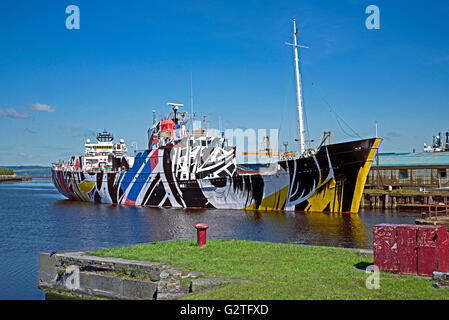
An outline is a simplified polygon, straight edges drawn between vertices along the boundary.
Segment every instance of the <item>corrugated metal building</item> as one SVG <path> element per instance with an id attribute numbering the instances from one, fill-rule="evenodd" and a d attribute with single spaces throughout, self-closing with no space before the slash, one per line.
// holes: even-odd
<path id="1" fill-rule="evenodd" d="M 449 152 L 423 152 L 421 153 L 379 153 L 378 160 L 375 156 L 370 170 L 366 184 L 367 187 L 383 186 L 404 187 L 423 187 L 430 188 L 449 187 Z"/>

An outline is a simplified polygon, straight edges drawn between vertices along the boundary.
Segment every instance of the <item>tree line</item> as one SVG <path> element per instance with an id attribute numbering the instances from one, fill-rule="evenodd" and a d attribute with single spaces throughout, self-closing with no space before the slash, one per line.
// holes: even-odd
<path id="1" fill-rule="evenodd" d="M 10 169 L 8 169 L 0 168 L 0 175 L 14 175 L 14 170 Z"/>

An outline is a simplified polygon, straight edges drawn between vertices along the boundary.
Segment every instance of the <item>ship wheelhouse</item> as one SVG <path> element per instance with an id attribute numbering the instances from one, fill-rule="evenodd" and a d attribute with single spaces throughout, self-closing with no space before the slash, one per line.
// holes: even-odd
<path id="1" fill-rule="evenodd" d="M 98 132 L 96 139 L 96 143 L 91 141 L 90 139 L 86 139 L 84 146 L 84 155 L 72 157 L 68 164 L 61 162 L 53 164 L 54 169 L 64 169 L 74 171 L 98 172 L 106 171 L 111 172 L 123 171 L 129 169 L 133 164 L 135 158 L 126 156 L 127 152 L 128 151 L 124 140 L 120 139 L 119 143 L 114 143 L 114 138 L 112 134 L 106 131 Z"/>
<path id="2" fill-rule="evenodd" d="M 167 118 L 156 123 L 148 130 L 148 152 L 158 149 L 164 150 L 164 154 L 168 152 L 171 165 L 171 169 L 175 177 L 180 180 L 191 180 L 213 178 L 222 178 L 228 176 L 235 176 L 237 172 L 235 148 L 227 146 L 227 141 L 224 137 L 224 133 L 219 136 L 211 136 L 207 130 L 201 128 L 190 131 L 185 127 L 190 117 L 185 113 L 178 113 L 177 110 L 182 105 L 169 103 L 173 108 L 173 112 Z"/>

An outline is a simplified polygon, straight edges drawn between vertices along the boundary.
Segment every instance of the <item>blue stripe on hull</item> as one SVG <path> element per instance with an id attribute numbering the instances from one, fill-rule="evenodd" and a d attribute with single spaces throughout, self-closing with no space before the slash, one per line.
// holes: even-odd
<path id="1" fill-rule="evenodd" d="M 142 152 L 137 154 L 132 168 L 126 172 L 124 177 L 120 186 L 123 192 L 126 192 L 130 184 L 133 180 L 148 155 L 147 151 Z"/>
<path id="2" fill-rule="evenodd" d="M 150 158 L 145 165 L 145 166 L 137 177 L 136 181 L 133 184 L 130 191 L 129 192 L 127 198 L 132 201 L 136 201 L 137 198 L 140 192 L 148 178 L 151 172 L 151 163 Z"/>

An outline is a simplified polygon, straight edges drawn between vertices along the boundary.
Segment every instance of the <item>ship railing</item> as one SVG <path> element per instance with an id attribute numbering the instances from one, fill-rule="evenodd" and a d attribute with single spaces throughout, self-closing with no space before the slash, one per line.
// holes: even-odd
<path id="1" fill-rule="evenodd" d="M 195 129 L 197 130 L 193 130 L 193 135 L 195 138 L 200 137 L 206 136 L 206 130 L 200 129 Z"/>
<path id="2" fill-rule="evenodd" d="M 103 167 L 105 168 L 98 167 L 94 167 L 86 166 L 83 168 L 79 167 L 75 167 L 73 164 L 61 162 L 59 163 L 52 163 L 52 169 L 57 170 L 75 172 L 99 173 L 102 172 L 112 172 L 117 173 L 124 172 L 128 171 L 124 168 L 121 168 L 121 167 L 114 170 L 113 167 Z"/>

